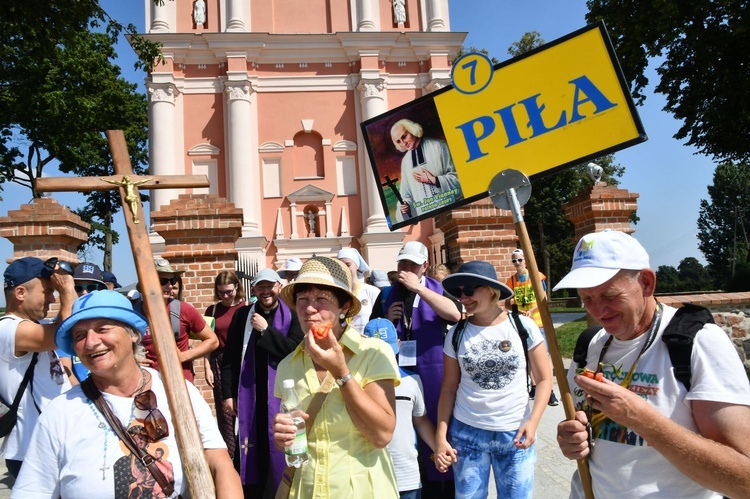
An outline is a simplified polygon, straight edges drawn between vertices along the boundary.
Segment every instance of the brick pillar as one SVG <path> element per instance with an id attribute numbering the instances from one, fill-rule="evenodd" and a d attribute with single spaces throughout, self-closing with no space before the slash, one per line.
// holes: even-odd
<path id="1" fill-rule="evenodd" d="M 511 211 L 496 208 L 490 199 L 486 198 L 439 215 L 435 216 L 435 224 L 444 234 L 447 256 L 451 271 L 455 272 L 462 263 L 477 260 L 484 260 L 493 264 L 498 272 L 499 279 L 503 281 L 515 271 L 510 262 L 510 255 L 517 246 L 517 237 Z"/>
<path id="2" fill-rule="evenodd" d="M 213 285 L 216 275 L 222 270 L 235 270 L 238 253 L 234 245 L 240 236 L 243 222 L 243 211 L 216 194 L 183 194 L 151 215 L 154 231 L 164 238 L 165 248 L 161 256 L 169 261 L 175 268 L 186 271 L 182 276 L 183 282 L 183 300 L 194 306 L 201 314 L 214 302 L 213 293 Z M 198 360 L 195 364 L 195 384 L 209 403 L 213 407 L 212 391 L 205 381 L 202 361 Z"/>
<path id="3" fill-rule="evenodd" d="M 46 259 L 54 256 L 74 263 L 78 262 L 77 251 L 79 246 L 88 240 L 90 226 L 68 208 L 60 204 L 52 198 L 36 198 L 29 204 L 21 205 L 19 210 L 9 211 L 7 216 L 0 218 L 0 236 L 9 240 L 14 244 L 13 257 L 6 259 L 8 263 L 25 256 L 34 256 L 42 259 Z"/>
<path id="4" fill-rule="evenodd" d="M 33 256 L 45 260 L 51 257 L 56 257 L 74 264 L 78 263 L 77 248 L 87 240 L 90 226 L 68 208 L 51 198 L 36 198 L 29 204 L 21 205 L 20 209 L 9 211 L 6 217 L 0 217 L 0 236 L 10 240 L 14 245 L 12 257 L 7 259 L 7 263 L 26 256 Z M 50 307 L 47 318 L 55 317 L 59 311 L 59 302 L 55 301 Z"/>
<path id="5" fill-rule="evenodd" d="M 635 231 L 630 227 L 629 216 L 636 211 L 639 194 L 608 185 L 604 182 L 597 182 L 589 192 L 583 191 L 575 198 L 563 206 L 566 218 L 575 225 L 575 240 L 579 239 L 586 234 L 600 231 L 606 228 L 617 230 L 630 234 Z"/>

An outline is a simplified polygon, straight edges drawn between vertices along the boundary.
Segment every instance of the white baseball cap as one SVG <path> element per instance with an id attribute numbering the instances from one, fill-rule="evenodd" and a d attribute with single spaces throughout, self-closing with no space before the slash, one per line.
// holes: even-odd
<path id="1" fill-rule="evenodd" d="M 568 288 L 591 288 L 601 285 L 613 277 L 621 270 L 642 270 L 650 267 L 649 256 L 641 244 L 633 237 L 620 231 L 606 229 L 601 232 L 587 234 L 580 239 L 573 254 L 571 271 L 554 287 L 553 291 Z"/>
<path id="2" fill-rule="evenodd" d="M 424 264 L 428 259 L 429 253 L 425 245 L 418 241 L 410 241 L 403 245 L 396 259 L 398 261 L 405 260 L 409 260 L 419 265 Z"/>

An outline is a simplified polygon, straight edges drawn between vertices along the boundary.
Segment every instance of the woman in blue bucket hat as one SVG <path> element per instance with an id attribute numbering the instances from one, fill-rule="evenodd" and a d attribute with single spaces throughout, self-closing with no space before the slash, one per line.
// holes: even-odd
<path id="1" fill-rule="evenodd" d="M 146 318 L 134 311 L 128 299 L 116 291 L 102 290 L 81 296 L 74 302 L 72 313 L 57 329 L 56 341 L 59 348 L 69 354 L 78 356 L 91 373 L 84 382 L 51 402 L 39 418 L 20 474 L 13 488 L 12 497 L 124 497 L 136 492 L 141 497 L 175 497 L 187 494 L 188 489 L 175 436 L 174 424 L 161 375 L 157 371 L 138 365 L 135 354 L 147 325 Z M 218 497 L 238 497 L 242 494 L 239 480 L 209 407 L 195 387 L 187 382 L 187 389 L 200 432 L 206 458 L 214 480 Z M 150 455 L 139 459 L 122 443 L 97 405 L 84 392 L 84 388 L 96 399 L 100 396 L 141 450 Z M 146 465 L 152 459 L 160 473 L 155 473 Z"/>
<path id="2" fill-rule="evenodd" d="M 531 498 L 536 456 L 536 431 L 547 403 L 531 405 L 528 390 L 527 361 L 537 382 L 538 400 L 548 400 L 552 387 L 552 375 L 542 335 L 534 321 L 523 316 L 510 317 L 501 304 L 513 294 L 512 290 L 498 280 L 494 266 L 487 261 L 473 261 L 462 264 L 457 273 L 447 276 L 442 282 L 444 289 L 464 306 L 468 316 L 449 331 L 444 344 L 444 372 L 438 408 L 436 467 L 442 472 L 452 465 L 455 476 L 456 498 L 487 497 L 490 466 L 494 473 L 498 498 Z"/>

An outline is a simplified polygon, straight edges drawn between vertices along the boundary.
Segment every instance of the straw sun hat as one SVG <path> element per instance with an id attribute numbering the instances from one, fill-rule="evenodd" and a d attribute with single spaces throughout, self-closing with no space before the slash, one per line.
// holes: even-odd
<path id="1" fill-rule="evenodd" d="M 351 273 L 344 263 L 338 260 L 325 257 L 314 257 L 305 261 L 300 270 L 297 279 L 293 282 L 281 289 L 281 298 L 293 309 L 295 308 L 294 297 L 294 291 L 296 287 L 302 284 L 312 284 L 326 288 L 336 288 L 346 293 L 351 300 L 351 306 L 348 313 L 349 316 L 357 315 L 361 309 L 361 304 L 359 300 L 351 291 Z"/>

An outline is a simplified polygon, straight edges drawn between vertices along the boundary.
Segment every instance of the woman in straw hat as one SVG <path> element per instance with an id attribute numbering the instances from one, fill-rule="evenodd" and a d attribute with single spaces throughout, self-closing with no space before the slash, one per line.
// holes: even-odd
<path id="1" fill-rule="evenodd" d="M 115 291 L 104 290 L 81 296 L 75 301 L 71 315 L 58 327 L 55 340 L 59 348 L 69 354 L 78 356 L 92 374 L 80 385 L 52 401 L 41 416 L 34 431 L 20 475 L 13 488 L 12 497 L 176 497 L 189 491 L 175 437 L 175 429 L 163 381 L 158 371 L 140 366 L 135 356 L 147 324 L 146 319 L 134 310 L 126 297 Z M 190 383 L 186 383 L 191 405 L 196 418 L 207 463 L 212 473 L 218 497 L 242 497 L 240 482 L 210 409 L 198 390 Z M 131 451 L 121 442 L 107 418 L 95 403 L 96 398 L 103 401 L 102 411 L 111 413 L 127 431 L 140 449 L 151 455 L 141 457 Z M 162 476 L 155 474 L 150 460 L 154 461 Z"/>
<path id="2" fill-rule="evenodd" d="M 310 462 L 297 470 L 292 483 L 290 497 L 329 497 L 336 498 L 365 497 L 398 497 L 398 492 L 392 463 L 386 447 L 392 437 L 395 427 L 395 387 L 399 382 L 398 370 L 391 348 L 381 340 L 363 337 L 347 324 L 347 318 L 358 313 L 362 305 L 351 290 L 351 273 L 341 261 L 323 257 L 313 257 L 304 263 L 296 280 L 282 289 L 281 295 L 285 302 L 295 308 L 306 336 L 302 344 L 279 364 L 274 393 L 281 397 L 283 380 L 293 378 L 302 409 L 307 408 L 328 375 L 336 380 L 307 433 Z M 290 416 L 280 413 L 274 420 L 274 438 L 277 446 L 282 449 L 291 445 L 297 432 Z M 312 331 L 313 326 L 328 322 L 334 324 L 326 337 L 317 340 Z"/>
<path id="3" fill-rule="evenodd" d="M 494 474 L 498 497 L 517 498 L 531 498 L 534 476 L 536 431 L 547 403 L 530 405 L 527 380 L 527 358 L 537 383 L 538 400 L 548 400 L 552 386 L 552 375 L 542 334 L 532 319 L 520 316 L 520 326 L 528 335 L 525 349 L 518 325 L 503 308 L 501 303 L 513 295 L 512 290 L 498 280 L 494 266 L 486 261 L 465 262 L 456 274 L 448 275 L 442 282 L 445 290 L 463 304 L 469 318 L 460 322 L 449 331 L 444 344 L 444 373 L 438 407 L 436 466 L 442 472 L 452 465 L 455 476 L 456 498 L 487 497 L 490 466 Z"/>

